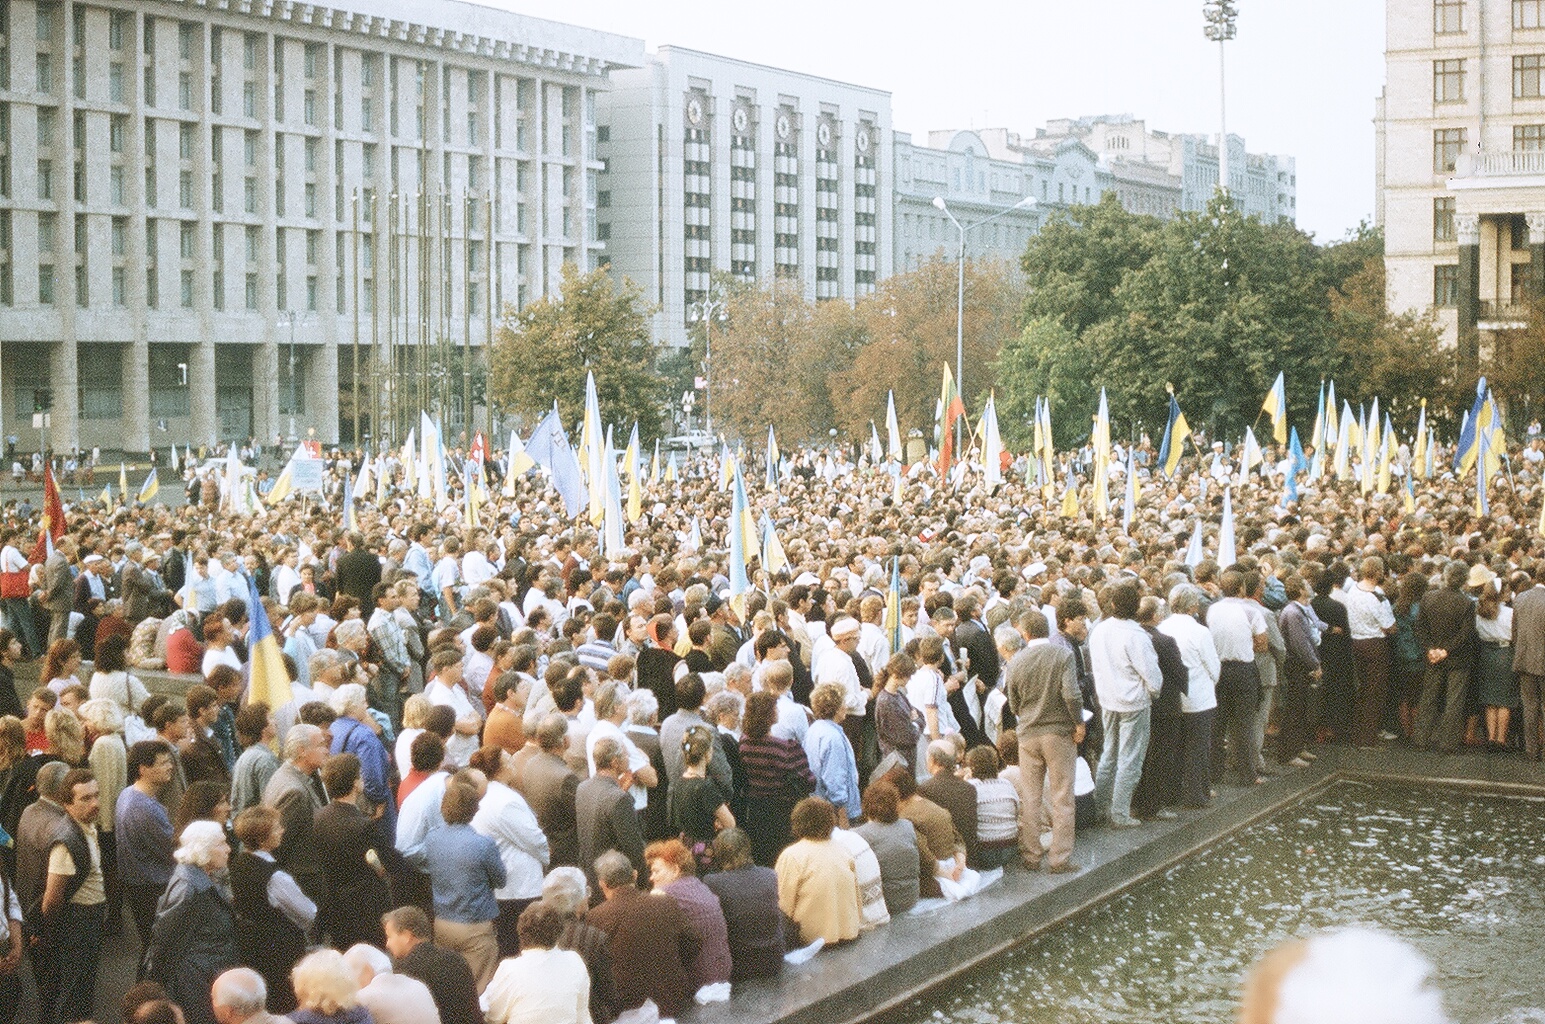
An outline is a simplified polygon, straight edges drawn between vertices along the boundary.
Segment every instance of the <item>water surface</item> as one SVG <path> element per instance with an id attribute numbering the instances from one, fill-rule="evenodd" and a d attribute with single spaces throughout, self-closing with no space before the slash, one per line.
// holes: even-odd
<path id="1" fill-rule="evenodd" d="M 1434 962 L 1451 1017 L 1466 1024 L 1544 1022 L 1545 965 L 1545 803 L 1532 799 L 1476 795 L 1452 790 L 1342 782 L 1237 834 L 1108 903 L 973 972 L 894 1016 L 893 1021 L 968 1024 L 1147 1024 L 1161 1021 L 1218 1024 L 1235 1019 L 1241 979 L 1261 954 L 1287 939 L 1354 922 L 1379 927 L 1410 939 Z"/>

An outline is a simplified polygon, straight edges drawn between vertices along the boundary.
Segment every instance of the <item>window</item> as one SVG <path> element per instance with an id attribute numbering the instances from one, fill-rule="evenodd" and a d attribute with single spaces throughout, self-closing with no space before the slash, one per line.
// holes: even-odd
<path id="1" fill-rule="evenodd" d="M 109 171 L 110 176 L 109 183 L 109 201 L 114 205 L 121 206 L 126 205 L 125 184 L 125 172 L 123 166 L 112 166 Z"/>
<path id="2" fill-rule="evenodd" d="M 1458 158 L 1464 147 L 1466 138 L 1466 130 L 1462 128 L 1438 129 L 1434 131 L 1434 148 L 1433 169 L 1435 174 L 1446 174 L 1455 172 Z"/>
<path id="3" fill-rule="evenodd" d="M 1455 307 L 1458 302 L 1458 264 L 1443 264 L 1434 266 L 1434 289 L 1433 302 L 1436 307 Z"/>
<path id="4" fill-rule="evenodd" d="M 1513 151 L 1540 151 L 1545 150 L 1545 125 L 1537 124 L 1533 125 L 1516 125 L 1513 129 Z"/>
<path id="5" fill-rule="evenodd" d="M 192 110 L 192 84 L 191 75 L 186 72 L 181 72 L 178 77 L 179 109 L 187 111 Z"/>
<path id="6" fill-rule="evenodd" d="M 1513 29 L 1531 29 L 1545 27 L 1545 0 L 1513 0 Z"/>
<path id="7" fill-rule="evenodd" d="M 1433 240 L 1440 242 L 1454 242 L 1456 238 L 1454 219 L 1456 202 L 1454 197 L 1436 197 L 1433 202 Z"/>
<path id="8" fill-rule="evenodd" d="M 54 268 L 52 264 L 40 264 L 38 268 L 38 295 L 39 303 L 43 305 L 52 305 L 54 301 Z"/>
<path id="9" fill-rule="evenodd" d="M 182 308 L 189 309 L 193 308 L 194 284 L 193 270 L 182 270 L 180 277 L 180 303 Z"/>
<path id="10" fill-rule="evenodd" d="M 124 70 L 122 62 L 112 62 L 109 69 L 109 102 L 120 103 L 124 102 Z"/>
<path id="11" fill-rule="evenodd" d="M 373 102 L 371 97 L 363 97 L 361 100 L 361 127 L 364 132 L 373 132 Z"/>
<path id="12" fill-rule="evenodd" d="M 146 66 L 143 71 L 143 96 L 145 106 L 152 107 L 156 106 L 155 89 L 155 76 L 153 67 Z"/>
<path id="13" fill-rule="evenodd" d="M 119 51 L 123 49 L 124 39 L 124 27 L 128 16 L 122 12 L 113 12 L 109 20 L 109 46 L 112 51 Z"/>
<path id="14" fill-rule="evenodd" d="M 52 160 L 42 159 L 37 162 L 37 195 L 39 199 L 48 200 L 53 198 L 52 177 Z"/>
<path id="15" fill-rule="evenodd" d="M 254 265 L 258 257 L 259 235 L 257 226 L 246 226 L 244 233 L 245 256 L 249 265 Z"/>
<path id="16" fill-rule="evenodd" d="M 114 307 L 122 307 L 126 305 L 126 270 L 123 266 L 113 267 L 111 274 L 112 299 Z"/>
<path id="17" fill-rule="evenodd" d="M 317 161 L 318 141 L 316 137 L 307 136 L 304 141 L 304 156 L 305 168 L 307 172 L 315 172 L 317 169 Z"/>
<path id="18" fill-rule="evenodd" d="M 1545 56 L 1538 55 L 1513 56 L 1513 98 L 1537 98 L 1541 96 L 1541 70 L 1545 63 Z"/>
<path id="19" fill-rule="evenodd" d="M 112 115 L 109 121 L 109 135 L 110 151 L 114 153 L 123 153 L 125 146 L 125 140 L 127 125 L 127 118 L 120 115 Z"/>
<path id="20" fill-rule="evenodd" d="M 243 116 L 250 118 L 256 118 L 256 83 L 248 81 L 243 83 Z"/>
<path id="21" fill-rule="evenodd" d="M 307 89 L 303 95 L 303 114 L 304 120 L 307 125 L 316 125 L 316 116 L 315 91 Z"/>
<path id="22" fill-rule="evenodd" d="M 190 22 L 179 22 L 179 37 L 178 46 L 180 59 L 187 60 L 191 58 L 193 41 L 196 25 Z"/>
<path id="23" fill-rule="evenodd" d="M 244 182 L 244 211 L 249 214 L 257 214 L 257 184 L 255 178 L 247 177 Z"/>
<path id="24" fill-rule="evenodd" d="M 245 131 L 243 141 L 243 155 L 245 167 L 255 167 L 257 163 L 258 133 L 254 131 Z"/>
<path id="25" fill-rule="evenodd" d="M 256 70 L 258 42 L 258 37 L 254 34 L 248 33 L 243 36 L 243 66 L 245 70 L 251 71 Z"/>
<path id="26" fill-rule="evenodd" d="M 53 86 L 52 66 L 51 55 L 47 53 L 38 53 L 36 59 L 35 73 L 36 77 L 36 91 L 46 93 L 52 92 Z"/>
<path id="27" fill-rule="evenodd" d="M 244 299 L 246 309 L 255 311 L 258 307 L 258 298 L 257 275 L 253 273 L 247 273 L 245 280 L 245 290 Z"/>
<path id="28" fill-rule="evenodd" d="M 179 204 L 181 208 L 191 210 L 194 205 L 194 196 L 192 172 L 185 170 L 179 173 Z"/>

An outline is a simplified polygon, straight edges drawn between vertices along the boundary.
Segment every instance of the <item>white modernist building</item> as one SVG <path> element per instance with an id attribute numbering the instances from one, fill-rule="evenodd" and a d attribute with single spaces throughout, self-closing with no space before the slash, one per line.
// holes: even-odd
<path id="1" fill-rule="evenodd" d="M 1387 295 L 1392 310 L 1431 311 L 1471 372 L 1499 332 L 1522 326 L 1527 298 L 1545 294 L 1545 0 L 1387 0 L 1386 85 L 1376 109 L 1377 216 L 1386 236 Z"/>
<path id="2" fill-rule="evenodd" d="M 562 262 L 597 263 L 595 101 L 613 69 L 643 63 L 642 41 L 449 0 L 333 0 L 323 3 L 150 0 L 5 0 L 0 6 L 0 420 L 6 435 L 30 431 L 35 400 L 51 404 L 50 444 L 57 449 L 100 445 L 139 453 L 165 444 L 308 433 L 332 442 L 360 416 L 361 433 L 387 433 L 392 412 L 418 408 L 429 353 L 490 338 L 492 310 L 553 292 Z M 459 372 L 444 390 L 460 399 Z"/>
<path id="3" fill-rule="evenodd" d="M 890 209 L 893 184 L 890 93 L 667 45 L 640 67 L 613 72 L 611 90 L 598 96 L 599 152 L 606 169 L 598 204 L 598 230 L 615 273 L 638 282 L 658 309 L 655 335 L 674 345 L 686 344 L 688 322 L 702 315 L 715 271 L 766 284 L 778 279 L 797 281 L 811 298 L 852 300 L 869 293 L 891 267 Z"/>

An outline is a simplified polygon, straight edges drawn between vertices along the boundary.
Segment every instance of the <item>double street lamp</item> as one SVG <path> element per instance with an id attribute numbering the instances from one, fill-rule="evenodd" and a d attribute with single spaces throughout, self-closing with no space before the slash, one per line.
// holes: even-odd
<path id="1" fill-rule="evenodd" d="M 1034 197 L 1027 195 L 1012 206 L 968 225 L 962 225 L 953 214 L 942 196 L 936 196 L 932 202 L 933 206 L 944 213 L 956 228 L 958 233 L 957 313 L 956 380 L 957 392 L 964 404 L 963 367 L 963 319 L 964 297 L 964 268 L 966 233 L 1016 211 L 1031 208 L 1039 204 Z M 957 451 L 964 446 L 957 443 Z"/>
<path id="2" fill-rule="evenodd" d="M 713 431 L 711 390 L 712 380 L 711 325 L 715 318 L 722 323 L 728 319 L 727 305 L 724 300 L 705 299 L 689 304 L 687 308 L 692 319 L 702 321 L 704 329 L 705 347 L 705 428 L 711 435 Z"/>

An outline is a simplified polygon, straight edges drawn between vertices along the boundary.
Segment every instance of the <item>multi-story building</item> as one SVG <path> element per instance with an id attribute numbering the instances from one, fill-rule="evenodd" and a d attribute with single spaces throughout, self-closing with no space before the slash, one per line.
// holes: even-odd
<path id="1" fill-rule="evenodd" d="M 811 298 L 852 300 L 870 292 L 891 264 L 892 151 L 890 93 L 667 45 L 651 56 L 643 67 L 614 71 L 611 90 L 598 96 L 599 154 L 607 168 L 598 203 L 598 230 L 615 273 L 638 282 L 658 309 L 654 333 L 669 344 L 685 345 L 688 323 L 703 313 L 714 271 L 765 284 L 777 279 L 796 280 Z"/>
<path id="2" fill-rule="evenodd" d="M 1433 311 L 1448 343 L 1457 344 L 1461 360 L 1471 369 L 1498 333 L 1522 325 L 1521 307 L 1529 296 L 1545 294 L 1545 0 L 1390 0 L 1386 5 L 1386 85 L 1377 107 L 1376 137 L 1377 209 L 1386 242 L 1387 293 L 1391 309 Z"/>
<path id="3" fill-rule="evenodd" d="M 614 68 L 642 63 L 642 41 L 449 0 L 334 0 L 326 4 L 212 4 L 154 0 L 6 0 L 0 7 L 0 420 L 6 435 L 30 430 L 35 396 L 51 398 L 50 445 L 144 452 L 155 445 L 311 432 L 328 442 L 354 427 L 339 405 L 359 391 L 362 433 L 417 404 L 428 354 L 446 345 L 483 344 L 491 335 L 491 312 L 553 291 L 563 261 L 591 265 L 601 250 L 592 215 L 598 190 L 594 103 Z"/>
<path id="4" fill-rule="evenodd" d="M 1175 211 L 1202 211 L 1218 189 L 1219 167 L 1217 143 L 1208 135 L 1175 134 L 1148 129 L 1145 121 L 1123 114 L 1053 120 L 1037 133 L 1036 141 L 1078 138 L 1099 156 L 1117 183 L 1115 187 L 1125 209 L 1167 217 Z M 1296 220 L 1296 169 L 1293 157 L 1248 153 L 1243 138 L 1229 134 L 1229 191 L 1244 213 L 1271 223 Z M 1162 180 L 1153 169 L 1166 170 L 1168 180 Z"/>

